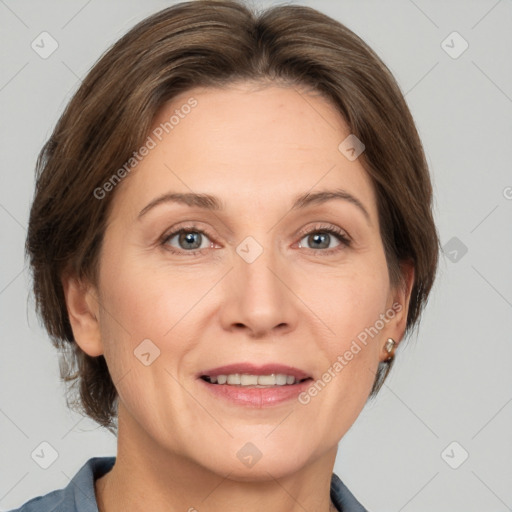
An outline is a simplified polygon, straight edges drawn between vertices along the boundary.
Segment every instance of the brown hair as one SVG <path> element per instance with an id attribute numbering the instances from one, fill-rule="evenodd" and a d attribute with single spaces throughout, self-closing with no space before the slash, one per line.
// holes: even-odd
<path id="1" fill-rule="evenodd" d="M 61 279 L 66 271 L 95 283 L 98 256 L 109 210 L 115 191 L 98 198 L 95 191 L 106 183 L 143 143 L 161 106 L 178 94 L 197 86 L 221 87 L 242 80 L 259 82 L 278 81 L 311 89 L 330 99 L 354 134 L 365 144 L 365 151 L 360 157 L 375 187 L 382 238 L 392 285 L 403 283 L 399 263 L 411 260 L 416 272 L 408 311 L 406 334 L 417 324 L 433 283 L 437 266 L 439 241 L 432 214 L 432 187 L 423 149 L 411 115 L 395 79 L 380 58 L 356 35 L 342 24 L 309 7 L 280 5 L 258 14 L 237 0 L 196 0 L 169 7 L 140 22 L 108 50 L 92 68 L 60 118 L 53 133 L 38 155 L 35 195 L 30 214 L 26 249 L 31 263 L 36 307 L 55 346 L 61 350 L 61 377 L 79 389 L 73 404 L 104 427 L 115 431 L 117 393 L 103 356 L 90 357 L 76 344 L 68 317 Z M 392 366 L 381 362 L 370 397 L 375 396 Z"/>

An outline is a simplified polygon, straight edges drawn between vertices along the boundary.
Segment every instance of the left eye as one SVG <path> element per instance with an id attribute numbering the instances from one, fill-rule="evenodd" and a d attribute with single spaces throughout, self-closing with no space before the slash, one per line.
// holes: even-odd
<path id="1" fill-rule="evenodd" d="M 312 249 L 320 249 L 335 250 L 340 245 L 349 245 L 349 241 L 343 234 L 332 229 L 324 228 L 324 229 L 312 231 L 308 233 L 301 239 L 300 243 L 300 247 L 303 247 L 302 241 L 306 239 L 306 245 L 309 243 L 313 245 Z M 330 243 L 334 238 L 339 242 L 338 246 L 334 247 L 329 247 Z"/>

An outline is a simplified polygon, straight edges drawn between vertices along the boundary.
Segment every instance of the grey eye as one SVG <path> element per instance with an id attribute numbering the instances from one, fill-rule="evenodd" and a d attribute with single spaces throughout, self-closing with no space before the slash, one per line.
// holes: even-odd
<path id="1" fill-rule="evenodd" d="M 177 238 L 178 248 L 186 251 L 189 250 L 195 250 L 203 248 L 209 247 L 208 238 L 205 234 L 199 231 L 193 231 L 181 230 L 177 232 L 170 234 L 166 241 L 167 244 L 176 247 L 172 243 L 173 240 Z M 207 244 L 202 246 L 202 242 L 203 243 Z"/>

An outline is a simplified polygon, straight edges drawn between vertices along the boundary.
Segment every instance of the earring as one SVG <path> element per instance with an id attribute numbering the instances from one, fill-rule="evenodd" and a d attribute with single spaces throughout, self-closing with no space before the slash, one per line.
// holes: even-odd
<path id="1" fill-rule="evenodd" d="M 388 354 L 388 356 L 385 360 L 385 362 L 390 362 L 394 359 L 395 355 L 396 343 L 392 338 L 388 338 L 384 347 L 386 351 Z"/>

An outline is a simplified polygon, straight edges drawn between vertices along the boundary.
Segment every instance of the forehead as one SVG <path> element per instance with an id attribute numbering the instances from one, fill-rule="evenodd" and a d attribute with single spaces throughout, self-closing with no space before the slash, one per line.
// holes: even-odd
<path id="1" fill-rule="evenodd" d="M 208 193 L 219 197 L 228 205 L 236 200 L 242 205 L 257 204 L 269 207 L 275 202 L 285 205 L 287 195 L 291 198 L 310 190 L 342 188 L 357 196 L 366 203 L 371 216 L 375 215 L 374 195 L 371 181 L 359 160 L 350 161 L 339 149 L 340 143 L 350 135 L 349 128 L 331 103 L 321 96 L 295 87 L 270 85 L 265 87 L 243 83 L 223 88 L 197 88 L 186 91 L 164 105 L 155 117 L 150 134 L 152 148 L 137 166 L 119 192 L 129 204 L 149 202 L 155 195 L 170 191 Z"/>
<path id="2" fill-rule="evenodd" d="M 185 104 L 193 98 L 198 103 L 187 115 L 182 115 L 169 134 L 163 134 L 168 140 L 186 144 L 185 148 L 189 150 L 188 161 L 193 162 L 194 157 L 214 156 L 228 163 L 232 154 L 234 159 L 241 157 L 240 167 L 251 167 L 251 157 L 257 157 L 258 162 L 276 162 L 270 167 L 275 167 L 283 161 L 302 160 L 310 155 L 317 159 L 323 154 L 324 161 L 336 153 L 340 138 L 349 134 L 347 125 L 329 102 L 319 95 L 292 87 L 272 85 L 263 86 L 246 83 L 242 83 L 223 88 L 199 88 L 183 93 L 161 108 L 154 122 L 154 129 L 161 127 L 174 115 L 185 109 Z"/>

